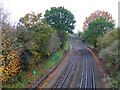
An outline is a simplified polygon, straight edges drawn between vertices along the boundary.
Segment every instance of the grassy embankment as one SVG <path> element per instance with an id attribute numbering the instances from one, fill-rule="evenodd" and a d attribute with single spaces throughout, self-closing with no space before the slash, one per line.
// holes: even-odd
<path id="1" fill-rule="evenodd" d="M 34 69 L 36 72 L 35 76 L 35 80 L 37 81 L 51 69 L 59 60 L 61 60 L 66 49 L 67 50 L 69 46 L 67 43 L 64 48 L 60 50 L 52 56 L 47 60 L 43 60 L 45 61 L 43 63 L 39 63 L 39 64 L 33 67 L 31 67 L 30 71 L 22 72 L 20 74 L 22 77 L 22 81 L 19 81 L 14 84 L 10 85 L 7 85 L 6 88 L 8 87 L 11 88 L 29 88 L 33 85 L 34 81 L 34 77 L 33 73 Z"/>

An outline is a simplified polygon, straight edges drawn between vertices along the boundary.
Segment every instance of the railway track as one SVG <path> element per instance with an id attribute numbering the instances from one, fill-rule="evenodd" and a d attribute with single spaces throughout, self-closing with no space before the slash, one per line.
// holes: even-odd
<path id="1" fill-rule="evenodd" d="M 73 41 L 74 42 L 68 42 L 71 44 L 70 47 L 70 52 L 71 52 L 69 56 L 70 56 L 69 59 L 68 59 L 66 64 L 61 60 L 55 65 L 56 66 L 52 68 L 48 74 L 44 77 L 35 85 L 34 86 L 33 88 L 45 88 L 46 86 L 46 85 L 52 90 L 56 88 L 70 88 L 71 86 L 72 85 L 73 86 L 73 82 L 71 85 L 72 80 L 74 81 L 74 80 L 73 76 L 76 75 L 77 77 L 76 84 L 74 84 L 75 87 L 76 85 L 76 88 L 93 88 L 91 89 L 95 90 L 97 85 L 96 84 L 96 79 L 95 70 L 96 72 L 95 67 L 96 67 L 95 64 L 96 64 L 94 59 L 95 59 L 92 54 L 87 48 L 86 46 Z M 55 73 L 60 71 L 57 71 L 63 66 L 61 65 L 60 67 L 60 63 L 63 64 L 64 64 L 64 66 L 61 70 L 59 74 L 58 73 L 56 79 L 52 80 L 54 81 L 49 85 L 46 84 L 47 80 L 50 81 L 50 78 L 54 77 Z M 78 70 L 80 71 L 78 72 L 76 72 L 76 66 L 78 65 L 79 67 L 80 65 L 80 69 L 77 69 Z M 81 57 L 81 58 L 78 64 L 78 60 L 80 55 Z M 78 77 L 76 74 L 74 73 L 78 73 Z M 65 56 L 64 57 L 65 59 Z"/>
<path id="2" fill-rule="evenodd" d="M 88 46 L 88 47 L 95 55 L 99 61 L 104 71 L 106 77 L 107 77 L 109 84 L 111 88 L 114 88 L 114 85 L 113 85 L 111 80 L 103 64 L 101 60 L 101 58 L 99 58 L 99 57 L 96 52 L 96 51 L 92 49 L 92 48 Z"/>
<path id="3" fill-rule="evenodd" d="M 91 66 L 89 68 L 91 67 L 91 73 L 92 77 L 91 75 L 92 80 L 91 83 L 90 88 L 94 88 L 92 89 L 95 90 L 96 86 L 95 78 L 95 74 L 93 62 L 93 59 L 91 58 L 92 54 L 87 50 L 86 49 L 86 53 L 88 53 L 89 63 Z"/>
<path id="4" fill-rule="evenodd" d="M 91 88 L 95 90 L 96 86 L 95 83 L 95 79 L 94 68 L 90 54 L 91 53 L 87 51 L 89 50 L 83 49 L 81 50 L 82 54 L 82 66 L 83 64 L 82 72 L 80 73 L 82 73 L 78 80 L 78 86 L 77 84 L 78 88 Z"/>
<path id="5" fill-rule="evenodd" d="M 93 52 L 89 54 L 93 55 L 91 54 L 93 53 L 95 55 L 100 63 L 101 66 L 104 71 L 105 76 L 108 80 L 108 82 L 111 88 L 114 88 L 114 85 L 113 85 L 111 80 L 103 64 L 101 60 L 97 54 L 95 50 L 94 50 L 90 47 L 85 45 L 84 43 L 83 46 L 87 48 Z M 78 42 L 75 44 L 80 45 Z M 93 66 L 93 70 L 94 72 L 94 68 Z M 94 74 L 93 76 L 95 76 Z M 94 86 L 95 86 L 95 85 L 94 84 Z"/>
<path id="6" fill-rule="evenodd" d="M 52 89 L 57 88 L 63 88 L 64 85 L 67 80 L 67 77 L 68 79 L 70 72 L 71 74 L 72 69 L 73 71 L 77 62 L 77 56 L 76 55 L 78 54 L 74 53 L 73 53 L 72 57 L 73 56 L 70 60 L 68 64 L 67 64 L 65 68 L 61 74 L 58 78 L 57 80 L 52 87 Z"/>
<path id="7" fill-rule="evenodd" d="M 49 71 L 46 75 L 41 78 L 43 79 L 41 79 L 36 83 L 34 85 L 33 84 L 31 88 L 33 89 L 36 88 L 45 88 L 45 87 L 47 83 L 45 82 L 49 81 L 47 80 L 53 77 L 55 73 L 57 68 L 59 68 L 59 66 L 62 62 L 63 64 L 63 61 L 69 52 L 70 50 L 71 52 L 71 48 L 72 48 L 70 44 L 68 42 L 69 46 L 68 50 L 60 61 Z"/>

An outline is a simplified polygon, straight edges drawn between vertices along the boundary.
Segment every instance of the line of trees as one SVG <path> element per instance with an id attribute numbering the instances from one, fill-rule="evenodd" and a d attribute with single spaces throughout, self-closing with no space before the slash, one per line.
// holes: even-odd
<path id="1" fill-rule="evenodd" d="M 37 14 L 33 13 L 27 13 L 24 17 L 20 18 L 19 22 L 16 29 L 12 27 L 6 22 L 2 23 L 2 57 L 2 67 L 0 68 L 2 71 L 2 79 L 3 85 L 12 84 L 16 82 L 17 81 L 21 81 L 21 75 L 22 71 L 24 71 L 28 70 L 33 66 L 35 65 L 43 62 L 43 60 L 47 60 L 50 56 L 54 55 L 54 53 L 63 48 L 69 37 L 69 33 L 72 33 L 72 31 L 74 28 L 74 22 L 75 24 L 74 16 L 71 12 L 63 7 L 53 7 L 49 10 L 46 10 L 46 12 L 43 19 L 42 19 L 41 15 L 43 15 L 41 13 Z M 1 7 L 0 15 L 3 16 L 4 9 Z M 0 18 L 2 21 L 2 22 L 7 20 L 7 18 L 4 18 L 5 19 L 4 21 L 2 16 Z"/>

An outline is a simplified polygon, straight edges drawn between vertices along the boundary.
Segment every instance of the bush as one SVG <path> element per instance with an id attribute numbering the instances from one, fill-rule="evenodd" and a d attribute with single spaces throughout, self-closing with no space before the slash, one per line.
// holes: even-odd
<path id="1" fill-rule="evenodd" d="M 117 34 L 118 30 L 116 29 L 112 29 L 114 30 L 107 31 L 104 35 L 99 37 L 97 40 L 97 47 L 100 51 L 100 49 L 104 49 L 113 43 L 115 39 L 116 40 L 118 37 L 118 32 Z"/>
<path id="2" fill-rule="evenodd" d="M 59 39 L 57 31 L 53 31 L 53 33 L 52 33 L 50 38 L 48 40 L 48 44 L 47 51 L 48 53 L 49 51 L 48 56 L 55 53 L 59 48 L 60 46 L 60 37 Z"/>
<path id="3" fill-rule="evenodd" d="M 101 50 L 99 54 L 101 58 L 105 60 L 107 63 L 106 67 L 107 65 L 107 67 L 114 66 L 111 68 L 114 68 L 114 71 L 113 69 L 111 73 L 110 73 L 113 78 L 113 82 L 115 82 L 116 83 L 116 87 L 118 87 L 118 83 L 120 83 L 120 79 L 118 67 L 118 40 L 115 41 L 109 46 L 104 49 Z M 119 60 L 119 62 L 120 62 L 120 61 Z M 117 81 L 118 82 L 116 82 L 116 81 Z"/>
<path id="4" fill-rule="evenodd" d="M 61 45 L 61 47 L 62 49 L 69 38 L 69 33 L 65 32 L 67 31 L 60 30 L 58 33 L 58 35 L 60 39 Z"/>
<path id="5" fill-rule="evenodd" d="M 36 15 L 33 13 L 31 14 L 30 13 L 26 14 L 23 18 L 21 18 L 18 26 L 16 31 L 14 32 L 15 34 L 18 39 L 19 46 L 22 47 L 21 55 L 20 56 L 21 62 L 21 66 L 23 70 L 28 70 L 31 66 L 35 66 L 33 65 L 40 63 L 38 62 L 43 62 L 43 60 L 47 59 L 51 55 L 56 52 L 57 49 L 59 49 L 59 42 L 60 42 L 57 32 L 54 30 L 47 24 L 46 23 L 42 18 L 41 20 L 41 14 Z"/>
<path id="6" fill-rule="evenodd" d="M 101 58 L 107 61 L 108 62 L 110 62 L 114 65 L 116 65 L 116 62 L 118 58 L 118 40 L 115 41 L 109 46 L 104 49 L 101 50 L 99 54 Z"/>

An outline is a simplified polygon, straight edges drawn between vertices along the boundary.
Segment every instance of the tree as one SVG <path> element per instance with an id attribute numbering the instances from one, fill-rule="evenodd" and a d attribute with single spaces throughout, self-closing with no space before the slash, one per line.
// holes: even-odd
<path id="1" fill-rule="evenodd" d="M 74 23 L 77 22 L 73 19 L 75 19 L 73 14 L 69 11 L 63 7 L 57 7 L 59 8 L 53 7 L 52 6 L 51 10 L 46 10 L 45 15 L 44 15 L 47 22 L 47 23 L 53 27 L 58 30 L 62 30 L 69 31 L 67 32 L 72 34 L 73 32 L 72 31 L 74 28 Z"/>
<path id="2" fill-rule="evenodd" d="M 20 63 L 20 59 L 19 57 L 21 48 L 19 48 L 16 44 L 17 40 L 18 39 L 9 34 L 13 33 L 9 30 L 4 30 L 4 32 L 2 34 L 2 82 L 4 85 L 5 81 L 7 83 L 11 82 L 9 83 L 16 83 L 11 79 L 16 77 L 15 76 L 19 73 L 21 67 Z"/>
<path id="3" fill-rule="evenodd" d="M 39 30 L 43 20 L 41 18 L 42 13 L 41 15 L 41 13 L 37 15 L 36 16 L 34 12 L 32 13 L 27 13 L 22 19 L 21 17 L 19 21 L 21 22 L 19 24 L 25 27 L 27 33 L 28 30 L 28 32 L 31 31 L 35 31 Z"/>
<path id="4" fill-rule="evenodd" d="M 69 11 L 66 9 L 63 8 L 65 7 L 61 7 L 55 8 L 57 7 L 52 7 L 51 10 L 46 10 L 45 15 L 44 14 L 46 22 L 50 25 L 51 25 L 51 27 L 55 29 L 56 30 L 57 30 L 59 38 L 60 38 L 61 43 L 61 47 L 62 49 L 64 45 L 67 40 L 68 40 L 69 34 L 67 34 L 67 32 L 72 34 L 73 33 L 72 29 L 73 30 L 75 25 L 73 24 L 77 21 L 73 20 L 75 19 L 73 14 Z"/>
<path id="5" fill-rule="evenodd" d="M 101 17 L 99 18 L 98 18 L 95 20 L 94 20 L 88 24 L 88 28 L 89 29 L 85 30 L 85 34 L 84 38 L 89 42 L 90 42 L 92 45 L 93 43 L 96 48 L 97 39 L 98 37 L 103 35 L 106 31 L 107 30 L 109 29 L 110 31 L 114 26 L 115 25 L 111 22 L 108 22 L 105 18 Z"/>
<path id="6" fill-rule="evenodd" d="M 109 23 L 111 21 L 113 24 L 115 21 L 114 19 L 113 21 L 112 15 L 106 11 L 97 10 L 97 12 L 96 10 L 93 14 L 92 12 L 91 15 L 87 18 L 86 16 L 86 19 L 84 23 L 82 24 L 84 24 L 83 27 L 84 32 L 88 27 L 88 23 L 96 19 L 96 18 L 100 18 L 101 16 L 104 17 Z"/>
<path id="7" fill-rule="evenodd" d="M 63 48 L 66 42 L 69 38 L 69 33 L 68 33 L 65 31 L 61 31 L 61 33 L 60 31 L 58 35 L 60 38 L 60 40 L 62 44 L 61 43 L 61 48 Z"/>
<path id="8" fill-rule="evenodd" d="M 0 3 L 0 45 L 1 43 L 0 48 L 0 66 L 1 64 L 0 71 L 0 79 L 2 82 L 2 88 L 6 82 L 7 85 L 10 81 L 10 83 L 15 81 L 12 80 L 12 78 L 13 78 L 18 74 L 21 67 L 19 61 L 20 61 L 19 56 L 20 52 L 19 51 L 20 48 L 16 46 L 16 39 L 18 39 L 13 36 L 12 37 L 12 33 L 13 33 L 11 29 L 10 29 L 11 27 L 9 23 L 9 16 L 8 11 L 5 11 L 3 7 L 3 5 L 4 4 Z"/>
<path id="9" fill-rule="evenodd" d="M 9 17 L 10 19 L 9 14 L 9 12 L 5 10 L 4 9 L 4 4 L 2 3 L 0 3 L 0 30 L 1 28 L 3 32 L 5 29 L 9 29 L 9 31 L 12 27 L 13 28 L 10 24 Z"/>
<path id="10" fill-rule="evenodd" d="M 27 14 L 23 17 L 20 19 L 20 22 L 18 26 L 16 34 L 18 38 L 19 43 L 20 41 L 21 47 L 22 45 L 24 49 L 22 50 L 21 55 L 22 65 L 24 64 L 25 67 L 23 68 L 24 70 L 26 66 L 26 69 L 29 69 L 30 66 L 36 64 L 40 61 L 46 58 L 51 54 L 49 50 L 47 49 L 50 47 L 48 43 L 49 43 L 49 40 L 52 36 L 53 31 L 55 31 L 43 20 L 45 19 L 41 19 L 41 13 L 36 15 L 35 13 L 29 13 Z"/>

